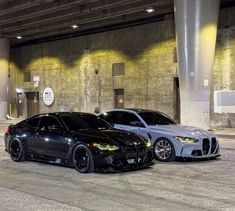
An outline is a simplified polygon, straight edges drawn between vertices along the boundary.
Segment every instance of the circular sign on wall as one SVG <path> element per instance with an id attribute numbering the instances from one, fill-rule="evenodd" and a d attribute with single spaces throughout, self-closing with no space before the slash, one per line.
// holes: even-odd
<path id="1" fill-rule="evenodd" d="M 52 105 L 54 101 L 54 95 L 53 91 L 50 87 L 46 87 L 44 90 L 43 95 L 43 99 L 44 103 L 48 106 Z"/>

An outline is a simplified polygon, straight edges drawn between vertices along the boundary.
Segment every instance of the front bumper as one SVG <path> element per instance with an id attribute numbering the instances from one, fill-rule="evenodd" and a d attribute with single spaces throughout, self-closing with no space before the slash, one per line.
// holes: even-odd
<path id="1" fill-rule="evenodd" d="M 220 148 L 218 140 L 214 137 L 212 138 L 205 138 L 196 143 L 191 144 L 187 143 L 182 144 L 179 146 L 177 146 L 178 148 L 176 155 L 176 156 L 186 158 L 194 158 L 201 159 L 208 158 L 212 158 L 220 156 Z"/>
<path id="2" fill-rule="evenodd" d="M 148 150 L 147 152 L 115 152 L 107 154 L 105 153 L 100 153 L 102 154 L 96 156 L 95 159 L 95 165 L 96 169 L 102 169 L 111 168 L 116 170 L 120 170 L 138 168 L 147 166 L 151 165 L 151 164 L 153 160 L 153 154 L 152 150 Z"/>

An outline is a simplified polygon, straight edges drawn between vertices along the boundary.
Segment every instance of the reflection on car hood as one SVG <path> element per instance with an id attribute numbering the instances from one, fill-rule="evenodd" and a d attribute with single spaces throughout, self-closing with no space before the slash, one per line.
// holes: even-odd
<path id="1" fill-rule="evenodd" d="M 178 125 L 158 125 L 154 126 L 149 126 L 148 128 L 152 130 L 153 130 L 159 134 L 161 134 L 173 136 L 194 137 L 192 138 L 209 137 L 214 136 L 211 132 L 198 128 L 190 126 Z"/>
<path id="2" fill-rule="evenodd" d="M 134 134 L 135 133 L 121 131 L 117 130 L 82 130 L 78 131 L 74 131 L 71 133 L 79 138 L 85 138 L 87 141 L 88 139 L 92 142 L 98 142 L 111 144 L 115 145 L 128 146 L 145 144 L 145 141 L 141 138 Z"/>

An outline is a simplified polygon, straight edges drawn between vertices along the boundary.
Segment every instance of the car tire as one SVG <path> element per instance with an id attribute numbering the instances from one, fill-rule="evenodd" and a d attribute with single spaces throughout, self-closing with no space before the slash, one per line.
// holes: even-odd
<path id="1" fill-rule="evenodd" d="M 94 162 L 92 154 L 88 147 L 84 145 L 80 145 L 76 146 L 73 152 L 73 159 L 72 157 L 73 164 L 76 170 L 81 173 L 89 173 L 94 172 Z"/>
<path id="2" fill-rule="evenodd" d="M 9 152 L 12 160 L 16 162 L 24 161 L 25 159 L 25 151 L 23 143 L 19 140 L 19 139 L 16 138 L 12 139 L 9 145 Z"/>
<path id="3" fill-rule="evenodd" d="M 160 137 L 162 138 L 159 138 L 155 141 L 153 146 L 154 148 L 154 155 L 157 160 L 165 162 L 171 161 L 175 160 L 175 150 L 173 145 L 170 140 L 164 137 Z"/>

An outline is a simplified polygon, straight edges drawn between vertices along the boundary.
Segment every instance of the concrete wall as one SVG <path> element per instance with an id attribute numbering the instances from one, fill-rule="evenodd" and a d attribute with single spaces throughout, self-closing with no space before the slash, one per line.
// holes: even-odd
<path id="1" fill-rule="evenodd" d="M 217 38 L 217 44 L 216 49 L 214 69 L 213 78 L 213 88 L 212 86 L 213 91 L 220 90 L 235 90 L 235 15 L 234 17 L 235 8 L 229 8 L 220 11 L 219 24 L 219 28 Z M 212 95 L 211 100 L 211 126 L 216 127 L 235 127 L 235 113 L 228 113 L 220 114 L 214 113 L 214 100 Z"/>
<path id="2" fill-rule="evenodd" d="M 125 107 L 133 107 L 155 109 L 163 111 L 174 118 L 173 88 L 174 90 L 173 78 L 177 76 L 177 71 L 176 64 L 173 62 L 175 45 L 174 21 L 172 18 L 161 22 L 113 31 L 86 36 L 19 48 L 11 50 L 11 63 L 10 67 L 11 73 L 11 82 L 12 104 L 16 105 L 15 98 L 16 94 L 14 89 L 21 88 L 25 91 L 39 91 L 40 97 L 40 112 L 64 111 L 65 110 L 94 112 L 95 107 L 101 107 L 101 112 L 114 107 L 114 88 L 124 88 L 125 97 L 124 102 Z M 123 87 L 117 87 L 113 80 L 112 73 L 112 63 L 125 62 L 125 75 L 118 84 Z M 55 101 L 53 105 L 49 107 L 45 106 L 42 99 L 43 89 L 49 85 L 54 91 L 55 97 Z M 36 75 L 40 75 L 41 80 L 38 88 L 34 88 L 32 82 L 23 82 L 23 74 L 25 70 L 31 72 L 31 76 Z M 26 115 L 26 104 L 24 100 L 24 115 Z M 16 116 L 16 108 L 12 113 Z M 98 69 L 98 75 L 94 72 Z"/>
<path id="3" fill-rule="evenodd" d="M 11 62 L 10 66 L 11 76 L 10 80 L 11 88 L 11 101 L 13 109 L 13 115 L 16 116 L 16 88 L 22 88 L 26 91 L 39 91 L 40 97 L 40 112 L 47 112 L 68 110 L 73 111 L 81 111 L 94 112 L 95 107 L 100 107 L 102 111 L 113 108 L 114 106 L 114 88 L 124 88 L 125 92 L 125 107 L 133 107 L 154 109 L 162 111 L 173 117 L 175 116 L 175 102 L 173 78 L 177 76 L 177 65 L 174 61 L 175 36 L 174 19 L 167 19 L 167 20 L 155 23 L 86 36 L 18 48 L 11 50 Z M 212 95 L 214 90 L 235 90 L 235 17 L 233 16 L 235 8 L 220 10 L 219 25 L 213 79 Z M 235 114 L 217 114 L 213 112 L 214 108 L 213 104 L 214 100 L 211 96 L 211 104 L 210 123 L 212 127 L 235 127 Z M 119 79 L 118 83 L 114 82 L 112 76 L 112 63 L 125 62 L 125 75 L 123 79 Z M 50 86 L 54 90 L 55 96 L 55 101 L 53 105 L 49 107 L 45 106 L 42 100 L 42 95 L 43 91 L 46 86 Z M 30 71 L 32 76 L 39 74 L 41 79 L 38 89 L 34 87 L 32 82 L 23 82 L 23 75 L 24 71 Z M 24 111 L 26 117 L 26 100 L 23 101 Z M 98 69 L 98 75 L 94 72 Z"/>

